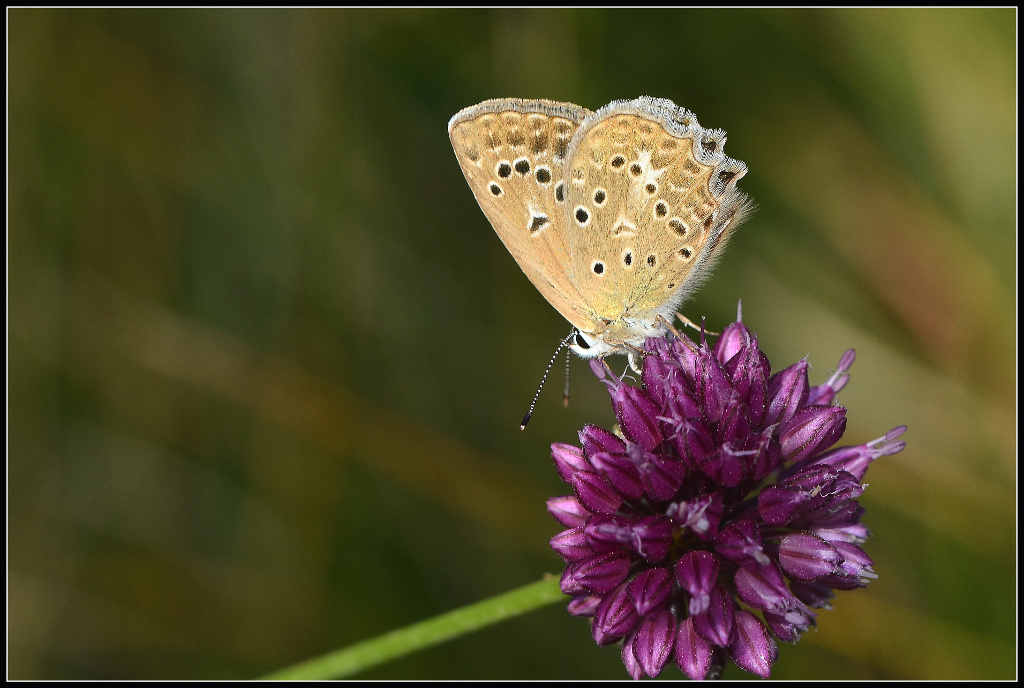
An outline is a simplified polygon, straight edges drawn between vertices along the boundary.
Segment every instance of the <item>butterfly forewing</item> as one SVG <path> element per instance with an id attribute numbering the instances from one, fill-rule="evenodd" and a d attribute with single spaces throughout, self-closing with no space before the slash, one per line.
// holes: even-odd
<path id="1" fill-rule="evenodd" d="M 581 296 L 594 310 L 595 319 L 620 323 L 612 329 L 629 329 L 636 321 L 652 322 L 658 314 L 669 315 L 707 274 L 713 258 L 738 222 L 744 196 L 735 189 L 735 182 L 746 171 L 743 164 L 723 156 L 724 132 L 700 128 L 692 114 L 668 101 L 643 98 L 612 103 L 584 122 L 576 134 L 569 155 L 567 190 L 571 267 Z"/>
<path id="2" fill-rule="evenodd" d="M 500 238 L 527 276 L 549 302 L 576 327 L 592 332 L 594 326 L 569 270 L 570 258 L 563 170 L 570 142 L 579 125 L 592 112 L 576 105 L 543 100 L 500 99 L 485 102 L 459 112 L 449 123 L 450 137 L 462 170 L 479 204 Z"/>

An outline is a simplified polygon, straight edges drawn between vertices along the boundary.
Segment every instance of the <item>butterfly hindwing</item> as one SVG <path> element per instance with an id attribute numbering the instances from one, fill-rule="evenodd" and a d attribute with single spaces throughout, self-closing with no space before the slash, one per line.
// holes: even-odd
<path id="1" fill-rule="evenodd" d="M 734 185 L 747 169 L 743 163 L 729 159 L 723 154 L 724 131 L 702 129 L 693 114 L 665 100 L 643 98 L 632 101 L 618 101 L 601 109 L 581 125 L 570 148 L 567 185 L 570 249 L 573 273 L 582 298 L 592 306 L 598 319 L 652 322 L 659 313 L 668 316 L 706 277 L 713 261 L 740 220 L 745 198 Z"/>

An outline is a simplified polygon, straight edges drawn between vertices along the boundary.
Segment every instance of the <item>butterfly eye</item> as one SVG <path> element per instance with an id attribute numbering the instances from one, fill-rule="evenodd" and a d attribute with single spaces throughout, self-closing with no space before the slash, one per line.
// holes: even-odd
<path id="1" fill-rule="evenodd" d="M 635 177 L 640 177 L 643 171 L 641 165 L 637 163 L 633 163 L 630 167 L 630 174 Z"/>
<path id="2" fill-rule="evenodd" d="M 496 168 L 497 175 L 501 178 L 508 178 L 512 171 L 512 166 L 506 161 L 500 161 Z"/>
<path id="3" fill-rule="evenodd" d="M 625 164 L 625 160 L 624 156 L 620 155 L 614 155 L 611 160 L 610 163 L 612 167 L 617 170 L 622 168 Z"/>
<path id="4" fill-rule="evenodd" d="M 583 349 L 589 349 L 590 345 L 587 342 L 582 336 L 577 329 L 575 336 L 576 345 Z"/>
<path id="5" fill-rule="evenodd" d="M 502 194 L 502 190 L 500 186 L 496 183 L 491 182 L 489 189 L 494 196 L 499 196 Z"/>
<path id="6" fill-rule="evenodd" d="M 660 200 L 655 206 L 655 213 L 657 217 L 665 217 L 668 213 L 668 208 L 667 204 Z"/>
<path id="7" fill-rule="evenodd" d="M 517 173 L 524 176 L 530 172 L 530 163 L 526 158 L 522 158 L 515 161 L 514 167 Z"/>
<path id="8" fill-rule="evenodd" d="M 606 193 L 603 189 L 599 189 L 595 191 L 593 199 L 594 200 L 594 204 L 599 206 L 603 204 L 607 197 Z"/>
<path id="9" fill-rule="evenodd" d="M 536 171 L 536 178 L 538 183 L 546 185 L 551 181 L 551 177 L 550 170 L 545 167 L 538 167 Z"/>

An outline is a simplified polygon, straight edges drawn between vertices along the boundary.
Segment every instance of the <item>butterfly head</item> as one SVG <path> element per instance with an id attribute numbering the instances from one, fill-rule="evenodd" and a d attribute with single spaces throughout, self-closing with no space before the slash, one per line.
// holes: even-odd
<path id="1" fill-rule="evenodd" d="M 600 336 L 582 331 L 577 329 L 569 345 L 570 349 L 579 356 L 583 358 L 587 358 L 602 357 L 615 352 L 616 347 L 608 343 Z"/>
<path id="2" fill-rule="evenodd" d="M 595 331 L 591 332 L 577 328 L 569 344 L 569 349 L 584 359 L 603 357 L 614 354 L 622 354 L 631 356 L 641 351 L 646 340 L 650 337 L 664 336 L 666 328 L 663 324 L 664 318 L 653 320 L 624 317 L 615 321 L 602 323 Z"/>

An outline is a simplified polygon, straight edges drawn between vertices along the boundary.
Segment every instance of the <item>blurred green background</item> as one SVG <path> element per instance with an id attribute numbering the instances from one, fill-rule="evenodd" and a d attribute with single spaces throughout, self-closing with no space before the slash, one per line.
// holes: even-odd
<path id="1" fill-rule="evenodd" d="M 573 360 L 573 406 L 564 411 L 558 379 L 546 389 L 527 433 L 517 427 L 550 355 L 569 327 L 528 282 L 489 226 L 462 177 L 445 130 L 454 112 L 489 98 L 513 96 L 571 101 L 592 109 L 641 94 L 670 98 L 730 135 L 726 152 L 750 166 L 741 186 L 760 206 L 732 241 L 713 278 L 684 309 L 717 330 L 735 315 L 737 301 L 777 369 L 808 355 L 814 385 L 823 381 L 848 346 L 858 350 L 852 381 L 839 400 L 850 409 L 846 444 L 861 443 L 907 423 L 907 451 L 874 465 L 863 501 L 878 581 L 841 597 L 797 646 L 783 645 L 773 678 L 1012 678 L 1016 652 L 1016 10 L 432 11 L 8 10 L 8 669 L 10 678 L 248 678 L 560 572 L 547 540 L 560 529 L 543 508 L 546 497 L 567 493 L 550 463 L 548 444 L 573 440 L 584 422 L 612 424 L 608 397 L 582 361 Z M 370 678 L 626 678 L 617 649 L 595 647 L 586 624 L 557 605 L 368 672 Z"/>

